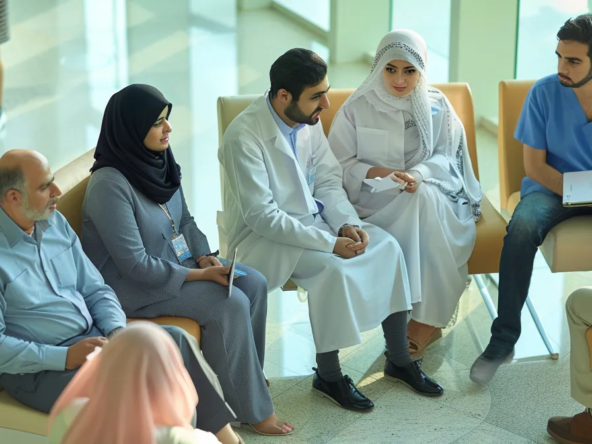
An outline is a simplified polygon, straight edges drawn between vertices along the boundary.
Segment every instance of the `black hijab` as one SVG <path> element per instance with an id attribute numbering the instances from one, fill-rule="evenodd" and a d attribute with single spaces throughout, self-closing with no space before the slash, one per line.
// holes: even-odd
<path id="1" fill-rule="evenodd" d="M 92 173 L 104 167 L 113 167 L 123 174 L 133 187 L 150 199 L 160 204 L 166 204 L 180 187 L 181 179 L 180 168 L 176 163 L 170 147 L 162 152 L 154 152 L 145 147 L 144 140 L 149 131 L 165 107 L 168 105 L 167 120 L 171 112 L 172 104 L 166 100 L 160 91 L 150 85 L 133 84 L 114 94 L 109 100 L 103 118 L 101 130 L 94 156 L 95 162 L 91 169 Z"/>

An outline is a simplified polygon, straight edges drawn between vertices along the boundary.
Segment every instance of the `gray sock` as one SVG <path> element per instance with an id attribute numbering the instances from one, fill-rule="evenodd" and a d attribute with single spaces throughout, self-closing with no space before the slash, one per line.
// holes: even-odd
<path id="1" fill-rule="evenodd" d="M 324 380 L 330 382 L 334 382 L 338 381 L 343 378 L 340 365 L 339 358 L 339 350 L 323 353 L 317 353 L 316 356 L 317 365 L 319 376 Z"/>
<path id="2" fill-rule="evenodd" d="M 398 367 L 402 367 L 411 363 L 412 361 L 409 351 L 409 346 L 407 336 L 407 312 L 403 311 L 401 312 L 393 313 L 382 322 L 383 329 L 387 347 L 387 356 L 390 361 Z"/>

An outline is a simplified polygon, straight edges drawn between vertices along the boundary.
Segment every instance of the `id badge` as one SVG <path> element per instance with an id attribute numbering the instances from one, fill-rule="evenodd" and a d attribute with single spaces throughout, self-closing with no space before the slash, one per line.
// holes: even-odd
<path id="1" fill-rule="evenodd" d="M 187 259 L 191 257 L 191 253 L 185 240 L 184 236 L 182 235 L 177 236 L 172 239 L 172 243 L 177 257 L 180 263 Z"/>
<path id="2" fill-rule="evenodd" d="M 308 168 L 307 173 L 307 181 L 308 185 L 314 183 L 316 175 L 316 170 L 317 170 L 316 166 L 312 166 Z"/>

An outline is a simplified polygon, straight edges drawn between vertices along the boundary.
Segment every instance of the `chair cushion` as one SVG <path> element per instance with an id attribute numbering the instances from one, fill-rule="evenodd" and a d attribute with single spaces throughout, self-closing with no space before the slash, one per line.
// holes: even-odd
<path id="1" fill-rule="evenodd" d="M 540 248 L 541 251 L 548 265 L 552 272 L 569 272 L 588 271 L 592 270 L 592 231 L 589 226 L 592 226 L 592 216 L 579 216 L 562 222 L 553 228 L 548 234 Z M 512 214 L 520 201 L 520 191 L 512 194 L 508 200 L 507 210 Z"/>
<path id="2" fill-rule="evenodd" d="M 49 415 L 27 407 L 14 399 L 5 390 L 0 393 L 0 428 L 12 429 L 29 433 L 46 436 L 47 434 L 47 423 Z"/>
<path id="3" fill-rule="evenodd" d="M 175 326 L 179 327 L 183 329 L 188 333 L 196 338 L 199 344 L 201 340 L 201 330 L 199 325 L 194 320 L 187 318 L 182 317 L 164 316 L 150 319 L 136 318 L 128 318 L 126 322 L 142 321 L 146 321 L 155 323 L 159 325 L 168 325 Z"/>
<path id="4" fill-rule="evenodd" d="M 477 236 L 474 250 L 468 263 L 469 270 L 469 274 L 499 273 L 499 265 L 503 241 L 506 231 L 507 222 L 493 206 L 484 195 L 481 206 L 482 216 L 476 225 L 477 229 Z"/>
<path id="5" fill-rule="evenodd" d="M 562 222 L 553 228 L 548 234 L 540 248 L 552 272 L 570 272 L 587 271 L 592 270 L 592 228 L 592 216 L 578 216 Z"/>
<path id="6" fill-rule="evenodd" d="M 512 194 L 511 195 L 508 199 L 507 206 L 506 205 L 507 211 L 511 214 L 512 214 L 520 201 L 521 197 L 521 193 L 519 191 Z"/>

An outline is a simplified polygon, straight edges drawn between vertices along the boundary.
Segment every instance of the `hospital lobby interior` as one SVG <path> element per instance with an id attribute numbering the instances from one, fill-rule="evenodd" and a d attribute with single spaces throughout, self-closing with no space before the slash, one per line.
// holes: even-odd
<path id="1" fill-rule="evenodd" d="M 185 200 L 200 230 L 208 237 L 210 248 L 230 256 L 225 235 L 219 228 L 219 212 L 224 209 L 219 150 L 222 133 L 232 119 L 220 103 L 263 95 L 270 87 L 269 71 L 275 60 L 293 47 L 312 50 L 327 62 L 330 94 L 358 88 L 370 72 L 379 42 L 390 31 L 401 28 L 416 31 L 426 40 L 428 82 L 445 92 L 463 123 L 473 168 L 483 191 L 482 218 L 476 223 L 477 243 L 469 264 L 467 286 L 448 325 L 442 329 L 442 338 L 430 345 L 421 356 L 421 369 L 446 389 L 442 397 L 421 397 L 383 376 L 385 340 L 381 326 L 362 333 L 362 343 L 340 350 L 341 369 L 375 405 L 371 413 L 344 410 L 311 390 L 316 354 L 306 291 L 291 283 L 268 294 L 264 371 L 277 415 L 294 425 L 296 433 L 285 437 L 261 436 L 244 425 L 236 429 L 246 443 L 292 443 L 517 444 L 557 442 L 547 432 L 547 421 L 554 416 L 573 417 L 585 408 L 571 397 L 570 360 L 572 352 L 565 302 L 573 292 L 592 283 L 592 232 L 588 229 L 592 216 L 580 216 L 557 225 L 536 254 L 528 299 L 521 315 L 522 331 L 512 356 L 486 385 L 475 384 L 470 377 L 471 367 L 490 342 L 492 320 L 497 316 L 500 253 L 508 222 L 520 199 L 520 182 L 525 175 L 520 143 L 513 136 L 527 92 L 536 80 L 557 73 L 557 32 L 566 20 L 592 11 L 591 0 L 168 0 L 8 0 L 9 40 L 0 46 L 0 57 L 4 67 L 2 111 L 7 119 L 0 133 L 0 155 L 17 148 L 37 151 L 47 158 L 65 200 L 76 199 L 77 185 L 88 180 L 105 108 L 111 96 L 129 84 L 147 84 L 158 88 L 173 105 L 171 146 L 181 167 Z M 39 444 L 47 442 L 47 415 L 20 405 L 0 388 L 0 444 Z"/>

